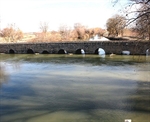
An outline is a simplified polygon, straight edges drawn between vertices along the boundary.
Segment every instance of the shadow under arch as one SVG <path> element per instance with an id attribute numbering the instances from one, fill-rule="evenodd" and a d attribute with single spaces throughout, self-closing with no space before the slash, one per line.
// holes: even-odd
<path id="1" fill-rule="evenodd" d="M 85 53 L 84 49 L 77 49 L 75 52 L 75 54 L 85 54 Z"/>
<path id="2" fill-rule="evenodd" d="M 10 49 L 9 52 L 9 54 L 15 54 L 15 51 L 12 49 Z"/>
<path id="3" fill-rule="evenodd" d="M 28 49 L 27 52 L 27 54 L 34 54 L 34 51 L 32 49 Z"/>
<path id="4" fill-rule="evenodd" d="M 60 49 L 58 52 L 58 54 L 67 54 L 67 51 L 63 49 Z"/>
<path id="5" fill-rule="evenodd" d="M 98 49 L 100 48 L 97 48 L 94 53 L 94 54 L 98 54 Z"/>
<path id="6" fill-rule="evenodd" d="M 50 53 L 46 50 L 45 50 L 40 54 L 48 54 Z"/>

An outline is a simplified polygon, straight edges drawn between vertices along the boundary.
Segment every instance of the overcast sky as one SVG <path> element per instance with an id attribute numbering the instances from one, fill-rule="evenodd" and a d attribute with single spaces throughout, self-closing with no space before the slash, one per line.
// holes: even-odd
<path id="1" fill-rule="evenodd" d="M 124 3 L 125 5 L 127 0 L 120 0 L 120 1 L 114 8 L 112 2 L 110 2 L 114 0 L 0 0 L 0 25 L 1 29 L 5 27 L 9 24 L 15 23 L 17 27 L 19 27 L 22 31 L 27 32 L 39 31 L 40 22 L 48 22 L 49 24 L 49 30 L 58 30 L 58 29 L 61 24 L 65 24 L 71 27 L 73 27 L 74 23 L 80 23 L 90 28 L 93 27 L 98 27 L 105 28 L 105 25 L 108 18 L 115 14 L 119 14 L 119 9 L 124 9 Z"/>

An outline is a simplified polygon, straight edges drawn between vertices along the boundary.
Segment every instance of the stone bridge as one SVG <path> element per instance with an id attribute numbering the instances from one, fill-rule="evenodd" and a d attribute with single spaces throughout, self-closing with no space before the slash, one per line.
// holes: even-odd
<path id="1" fill-rule="evenodd" d="M 82 48 L 85 52 L 85 54 L 94 54 L 98 53 L 98 48 L 102 48 L 105 50 L 106 54 L 112 54 L 110 53 L 118 54 L 122 54 L 122 51 L 130 51 L 131 55 L 145 55 L 147 49 L 150 49 L 150 42 L 134 41 L 104 41 L 89 41 L 85 42 L 63 42 L 55 43 L 57 42 L 45 43 L 10 43 L 0 44 L 0 53 L 13 54 L 30 54 L 34 53 L 47 54 L 61 54 L 65 52 L 69 53 L 78 54 L 82 51 L 81 50 Z"/>

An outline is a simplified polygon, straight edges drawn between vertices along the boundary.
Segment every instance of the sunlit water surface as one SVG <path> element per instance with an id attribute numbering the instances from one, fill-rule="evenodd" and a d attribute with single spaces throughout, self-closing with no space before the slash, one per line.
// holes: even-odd
<path id="1" fill-rule="evenodd" d="M 123 122 L 127 119 L 130 119 L 134 122 L 150 122 L 150 57 L 142 56 L 112 56 L 114 57 L 106 56 L 104 59 L 96 55 L 43 55 L 12 55 L 0 54 L 0 122 Z"/>

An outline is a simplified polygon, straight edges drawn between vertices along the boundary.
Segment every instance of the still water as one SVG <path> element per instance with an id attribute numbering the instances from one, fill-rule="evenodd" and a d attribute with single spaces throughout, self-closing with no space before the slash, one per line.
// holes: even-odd
<path id="1" fill-rule="evenodd" d="M 133 122 L 150 122 L 150 57 L 142 56 L 118 56 L 116 55 L 112 57 L 108 56 L 102 58 L 96 55 L 45 55 L 23 54 L 25 55 L 18 54 L 14 55 L 4 54 L 0 54 L 0 122 L 123 122 L 127 119 L 129 119 Z"/>

